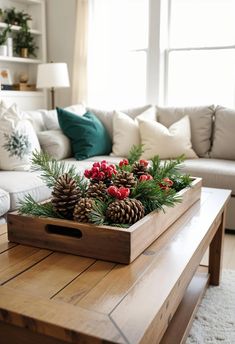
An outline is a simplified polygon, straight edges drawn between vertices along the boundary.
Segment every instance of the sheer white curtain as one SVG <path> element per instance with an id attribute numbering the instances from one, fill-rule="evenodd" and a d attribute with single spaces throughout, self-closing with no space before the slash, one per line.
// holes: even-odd
<path id="1" fill-rule="evenodd" d="M 148 46 L 148 0 L 90 0 L 91 8 L 90 14 L 88 66 L 88 101 L 89 105 L 101 108 L 122 108 L 142 105 L 146 103 L 147 64 Z"/>
<path id="2" fill-rule="evenodd" d="M 106 108 L 110 108 L 117 107 L 122 108 L 142 105 L 146 103 L 147 71 L 148 45 L 148 13 L 149 9 L 147 0 L 77 0 L 77 22 L 75 44 L 72 99 L 73 103 L 84 102 L 91 106 Z"/>
<path id="3" fill-rule="evenodd" d="M 72 103 L 87 103 L 87 72 L 88 48 L 88 44 L 89 12 L 89 0 L 77 0 L 76 15 L 76 29 L 75 36 L 74 59 L 73 67 L 72 90 Z"/>

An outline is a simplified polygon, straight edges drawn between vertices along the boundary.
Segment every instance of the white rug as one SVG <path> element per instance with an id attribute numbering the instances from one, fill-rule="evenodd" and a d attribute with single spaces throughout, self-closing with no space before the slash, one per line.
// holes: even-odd
<path id="1" fill-rule="evenodd" d="M 224 270 L 223 272 L 221 285 L 217 287 L 209 287 L 200 305 L 188 338 L 185 344 L 213 344 L 217 343 L 226 344 L 235 344 L 235 271 L 231 270 Z"/>

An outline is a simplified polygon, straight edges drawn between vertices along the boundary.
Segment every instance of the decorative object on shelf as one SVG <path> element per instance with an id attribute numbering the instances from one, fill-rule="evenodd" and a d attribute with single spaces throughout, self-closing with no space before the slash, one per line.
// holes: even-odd
<path id="1" fill-rule="evenodd" d="M 13 39 L 12 37 L 8 37 L 7 40 L 7 55 L 8 57 L 12 57 L 13 55 Z"/>
<path id="2" fill-rule="evenodd" d="M 27 83 L 29 79 L 29 75 L 27 73 L 23 72 L 21 74 L 20 72 L 19 78 L 19 82 L 22 83 Z"/>
<path id="3" fill-rule="evenodd" d="M 17 84 L 14 84 L 13 86 L 14 90 L 21 91 L 36 91 L 36 85 L 34 84 L 21 83 Z"/>
<path id="4" fill-rule="evenodd" d="M 7 27 L 3 29 L 0 33 L 0 56 L 7 56 L 8 54 L 8 48 L 7 43 L 8 35 L 7 37 L 9 30 L 10 32 L 10 28 L 7 26 Z"/>
<path id="5" fill-rule="evenodd" d="M 37 88 L 49 88 L 51 93 L 51 108 L 54 109 L 55 107 L 55 88 L 65 88 L 70 86 L 68 71 L 67 64 L 65 63 L 56 63 L 50 62 L 52 63 L 39 64 L 38 66 L 37 77 Z"/>
<path id="6" fill-rule="evenodd" d="M 0 68 L 0 84 L 3 85 L 12 85 L 12 80 L 10 72 L 10 70 L 6 68 Z"/>
<path id="7" fill-rule="evenodd" d="M 66 168 L 65 164 L 52 159 L 45 153 L 34 153 L 32 162 L 34 167 L 42 169 L 42 177 L 48 186 L 52 188 L 52 200 L 51 198 L 52 210 L 51 217 L 70 219 L 81 222 L 89 222 L 98 225 L 102 225 L 121 226 L 128 227 L 136 222 L 155 209 L 163 209 L 164 206 L 174 206 L 180 199 L 177 194 L 178 191 L 191 185 L 192 179 L 187 175 L 181 175 L 178 171 L 178 166 L 182 161 L 182 157 L 162 163 L 157 156 L 151 159 L 151 163 L 139 159 L 143 151 L 141 147 L 134 146 L 131 151 L 128 159 L 124 159 L 117 165 L 109 164 L 104 160 L 100 162 L 95 162 L 90 170 L 85 170 L 83 178 L 77 174 L 74 166 Z M 27 197 L 22 203 L 19 212 L 23 214 L 42 215 L 43 204 L 32 203 L 31 198 Z M 139 165 L 145 165 L 145 174 L 134 175 L 131 171 Z M 138 162 L 131 163 L 134 156 L 138 158 Z"/>
<path id="8" fill-rule="evenodd" d="M 23 58 L 27 58 L 31 56 L 36 57 L 37 57 L 36 52 L 38 48 L 36 44 L 34 36 L 31 33 L 27 25 L 23 26 L 22 26 L 20 30 L 16 32 L 16 34 L 13 41 L 14 43 L 14 49 L 17 55 Z"/>

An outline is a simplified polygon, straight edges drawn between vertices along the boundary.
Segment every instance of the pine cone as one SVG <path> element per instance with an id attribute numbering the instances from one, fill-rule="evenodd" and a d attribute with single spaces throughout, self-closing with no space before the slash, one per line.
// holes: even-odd
<path id="1" fill-rule="evenodd" d="M 148 169 L 145 165 L 138 162 L 135 162 L 133 165 L 132 170 L 133 174 L 138 178 L 142 175 L 147 173 Z"/>
<path id="2" fill-rule="evenodd" d="M 56 212 L 65 218 L 70 219 L 73 217 L 73 213 L 75 205 L 78 201 L 82 194 L 81 190 L 77 187 L 76 182 L 73 178 L 72 178 L 66 173 L 65 173 L 59 177 L 54 186 L 52 193 L 52 197 L 51 201 L 54 208 Z"/>
<path id="3" fill-rule="evenodd" d="M 133 173 L 125 171 L 119 171 L 115 177 L 113 182 L 115 186 L 120 187 L 122 186 L 126 188 L 132 188 L 136 186 L 137 182 L 133 174 Z"/>
<path id="4" fill-rule="evenodd" d="M 90 198 L 86 197 L 87 198 L 81 198 L 75 206 L 73 216 L 75 221 L 80 222 L 85 222 L 85 223 L 89 222 L 89 213 L 91 212 L 93 204 L 94 204 L 94 200 Z"/>
<path id="5" fill-rule="evenodd" d="M 98 200 L 105 201 L 107 198 L 107 188 L 106 184 L 101 181 L 98 183 L 91 183 L 88 188 L 86 195 L 86 197 L 96 199 L 100 199 Z"/>
<path id="6" fill-rule="evenodd" d="M 123 200 L 117 200 L 111 203 L 108 207 L 106 213 L 107 218 L 110 220 L 114 223 L 119 224 L 132 224 L 144 217 L 144 207 L 142 203 L 138 200 L 134 199 L 125 199 Z"/>

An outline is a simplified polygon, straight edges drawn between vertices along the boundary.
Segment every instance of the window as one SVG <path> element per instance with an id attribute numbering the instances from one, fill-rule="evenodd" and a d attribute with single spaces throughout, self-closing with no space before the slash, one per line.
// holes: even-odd
<path id="1" fill-rule="evenodd" d="M 168 48 L 166 49 L 165 104 L 175 106 L 185 105 L 210 104 L 210 103 L 234 107 L 235 90 L 235 0 L 169 0 L 169 37 Z"/>
<path id="2" fill-rule="evenodd" d="M 148 46 L 148 4 L 149 0 L 92 0 L 92 7 L 91 22 L 90 29 L 88 71 L 88 104 L 99 107 L 115 107 L 122 108 L 146 104 L 147 72 Z"/>

